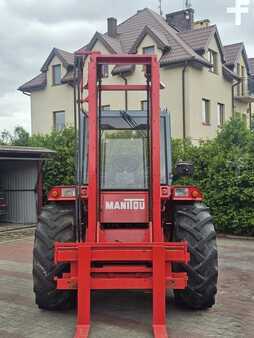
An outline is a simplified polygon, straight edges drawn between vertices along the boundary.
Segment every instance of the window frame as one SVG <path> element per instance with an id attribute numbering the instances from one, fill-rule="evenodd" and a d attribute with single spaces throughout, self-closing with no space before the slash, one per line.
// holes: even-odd
<path id="1" fill-rule="evenodd" d="M 245 85 L 244 87 L 245 83 L 245 68 L 242 64 L 240 67 L 241 67 L 241 95 L 244 96 L 245 94 Z"/>
<path id="2" fill-rule="evenodd" d="M 148 101 L 146 100 L 142 100 L 140 101 L 141 107 L 141 111 L 147 111 L 148 105 Z M 146 104 L 146 109 L 144 109 L 144 104 Z"/>
<path id="3" fill-rule="evenodd" d="M 210 126 L 211 124 L 211 116 L 210 112 L 211 108 L 210 109 L 211 101 L 209 99 L 203 98 L 202 99 L 202 124 L 206 126 Z M 205 106 L 205 110 L 203 110 L 204 108 Z M 206 109 L 207 107 L 207 111 Z M 207 118 L 208 116 L 208 120 Z"/>
<path id="4" fill-rule="evenodd" d="M 237 74 L 240 78 L 241 76 L 241 67 L 240 63 L 237 63 Z M 241 83 L 238 83 L 237 88 L 237 96 L 240 96 L 241 92 Z"/>
<path id="5" fill-rule="evenodd" d="M 56 65 L 52 65 L 52 86 L 57 86 L 62 84 L 61 79 L 62 79 L 62 75 L 61 73 L 62 69 L 62 65 L 60 64 L 54 64 Z M 56 81 L 56 74 L 55 70 L 57 69 L 60 69 L 60 79 L 59 83 L 57 82 Z"/>
<path id="6" fill-rule="evenodd" d="M 101 111 L 110 111 L 111 109 L 110 110 L 110 105 L 108 104 L 104 105 L 101 105 Z"/>
<path id="7" fill-rule="evenodd" d="M 212 66 L 209 70 L 211 73 L 218 74 L 218 53 L 215 51 L 211 49 L 208 49 L 208 59 L 210 63 Z"/>
<path id="8" fill-rule="evenodd" d="M 101 67 L 101 74 L 102 78 L 108 78 L 109 76 L 109 65 L 107 64 L 102 64 Z"/>
<path id="9" fill-rule="evenodd" d="M 218 102 L 217 105 L 217 121 L 218 127 L 222 127 L 224 125 L 225 121 L 225 104 Z"/>
<path id="10" fill-rule="evenodd" d="M 65 112 L 64 110 L 60 110 L 58 111 L 54 111 L 53 114 L 53 129 L 57 131 L 60 131 L 64 129 L 65 127 L 65 122 L 66 124 L 65 117 Z M 64 117 L 64 122 L 63 127 L 59 128 L 57 128 L 57 124 L 56 122 L 57 118 L 57 114 L 60 114 L 58 113 L 62 113 Z"/>
<path id="11" fill-rule="evenodd" d="M 142 50 L 143 55 L 154 55 L 155 53 L 155 45 L 151 45 L 149 46 L 143 47 Z M 151 48 L 153 49 L 153 53 L 147 53 L 144 51 L 150 48 L 151 50 Z M 144 64 L 142 69 L 145 73 L 146 67 Z"/>
<path id="12" fill-rule="evenodd" d="M 142 49 L 143 55 L 154 55 L 155 53 L 155 45 L 151 45 L 149 46 L 143 47 Z M 146 53 L 145 50 L 150 49 L 152 48 L 153 49 L 153 53 Z"/>

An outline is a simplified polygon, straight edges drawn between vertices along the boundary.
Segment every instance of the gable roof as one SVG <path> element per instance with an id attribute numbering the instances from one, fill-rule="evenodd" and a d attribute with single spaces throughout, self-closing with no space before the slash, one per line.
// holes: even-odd
<path id="1" fill-rule="evenodd" d="M 223 49 L 226 65 L 229 67 L 234 68 L 242 53 L 246 66 L 248 74 L 249 74 L 250 71 L 248 59 L 245 47 L 243 42 L 240 43 L 239 43 L 228 45 L 223 47 Z"/>
<path id="2" fill-rule="evenodd" d="M 187 60 L 192 60 L 200 63 L 208 67 L 210 66 L 209 62 L 199 55 L 178 35 L 176 30 L 167 24 L 166 20 L 162 16 L 147 8 L 141 10 L 117 26 L 117 34 L 116 38 L 112 38 L 106 33 L 104 34 L 96 33 L 88 45 L 82 48 L 81 50 L 91 50 L 98 38 L 107 48 L 110 51 L 118 53 L 134 53 L 136 50 L 139 44 L 147 33 L 151 36 L 162 50 L 167 47 L 160 61 L 162 66 Z"/>
<path id="3" fill-rule="evenodd" d="M 18 88 L 19 91 L 26 92 L 30 92 L 33 90 L 39 90 L 45 88 L 47 83 L 46 73 L 41 73 L 35 77 L 31 80 L 22 85 Z"/>
<path id="4" fill-rule="evenodd" d="M 82 48 L 80 49 L 83 50 L 92 50 L 97 41 L 100 41 L 108 51 L 114 54 L 123 52 L 122 51 L 120 41 L 111 37 L 106 34 L 102 34 L 98 32 L 96 32 L 93 37 L 90 41 L 89 44 Z"/>
<path id="5" fill-rule="evenodd" d="M 151 36 L 152 38 L 156 43 L 159 49 L 163 50 L 168 46 L 168 42 L 165 36 L 166 35 L 161 34 L 161 32 L 147 26 L 145 26 L 130 49 L 129 52 L 130 53 L 136 53 L 138 48 L 138 47 L 145 37 L 147 35 Z"/>
<path id="6" fill-rule="evenodd" d="M 63 65 L 66 69 L 70 66 L 73 66 L 74 64 L 74 54 L 57 48 L 53 48 L 51 52 L 47 58 L 41 69 L 41 72 L 46 72 L 48 69 L 48 67 L 54 57 L 57 56 L 61 61 Z"/>
<path id="7" fill-rule="evenodd" d="M 227 50 L 227 46 L 223 49 L 216 25 L 184 32 L 180 32 L 168 24 L 162 16 L 147 8 L 144 8 L 117 26 L 117 32 L 116 37 L 112 37 L 105 33 L 96 32 L 88 44 L 81 48 L 76 52 L 92 50 L 97 41 L 100 41 L 110 53 L 114 54 L 119 53 L 136 53 L 138 47 L 146 35 L 150 35 L 157 45 L 162 51 L 162 55 L 160 61 L 161 66 L 167 66 L 180 64 L 187 61 L 207 67 L 211 67 L 209 61 L 202 56 L 207 49 L 214 35 L 220 48 L 222 59 L 224 63 L 223 50 Z M 72 69 L 74 61 L 74 54 L 64 51 L 60 49 L 54 48 L 51 52 L 41 69 L 43 73 L 47 71 L 50 63 L 56 54 L 63 64 L 67 71 L 62 80 L 63 83 L 70 82 L 73 76 Z M 125 65 L 118 65 L 113 70 L 113 75 L 121 73 L 131 73 L 135 68 Z M 33 86 L 33 80 L 38 81 L 37 77 L 19 88 L 28 85 L 32 81 Z M 230 73 L 224 71 L 227 75 Z M 41 73 L 38 77 L 41 79 Z"/>
<path id="8" fill-rule="evenodd" d="M 201 55 L 206 52 L 209 46 L 212 37 L 215 37 L 216 41 L 217 41 L 222 58 L 224 62 L 223 47 L 216 25 L 211 25 L 211 26 L 199 28 L 200 29 L 193 29 L 188 31 L 180 32 L 177 34 L 188 44 L 189 44 L 194 51 Z"/>

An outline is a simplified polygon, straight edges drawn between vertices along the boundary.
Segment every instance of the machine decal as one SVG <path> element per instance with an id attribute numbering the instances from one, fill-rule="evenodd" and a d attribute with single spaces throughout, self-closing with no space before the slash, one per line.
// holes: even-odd
<path id="1" fill-rule="evenodd" d="M 105 209 L 108 210 L 144 210 L 145 208 L 145 200 L 143 199 L 134 199 L 128 198 L 130 199 L 124 199 L 121 201 L 106 201 L 105 204 Z"/>

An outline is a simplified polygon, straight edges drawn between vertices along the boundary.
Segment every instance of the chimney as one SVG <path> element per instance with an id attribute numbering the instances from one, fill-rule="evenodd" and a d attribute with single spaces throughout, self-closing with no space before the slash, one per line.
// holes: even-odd
<path id="1" fill-rule="evenodd" d="M 117 37 L 117 19 L 113 17 L 111 17 L 107 19 L 108 27 L 107 32 L 110 37 L 115 38 Z"/>
<path id="2" fill-rule="evenodd" d="M 196 21 L 193 23 L 193 28 L 196 29 L 202 28 L 206 28 L 210 26 L 210 20 L 206 19 L 202 20 Z"/>
<path id="3" fill-rule="evenodd" d="M 166 16 L 166 20 L 169 25 L 173 27 L 179 31 L 187 31 L 192 29 L 193 28 L 194 18 L 194 11 L 192 8 L 188 8 L 188 9 L 183 10 L 167 14 Z"/>

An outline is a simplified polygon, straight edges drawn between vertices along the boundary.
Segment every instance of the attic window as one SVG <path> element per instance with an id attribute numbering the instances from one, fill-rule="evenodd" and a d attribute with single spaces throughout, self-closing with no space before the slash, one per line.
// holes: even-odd
<path id="1" fill-rule="evenodd" d="M 208 51 L 208 59 L 211 65 L 210 71 L 217 74 L 218 72 L 218 53 L 210 49 Z"/>
<path id="2" fill-rule="evenodd" d="M 155 53 L 155 47 L 153 46 L 147 46 L 149 47 L 144 47 L 143 50 L 143 54 L 148 55 L 154 55 Z M 143 65 L 143 71 L 147 70 L 146 69 L 145 65 L 144 67 Z"/>
<path id="3" fill-rule="evenodd" d="M 156 54 L 155 53 L 155 47 L 154 46 L 150 46 L 148 47 L 144 47 L 143 50 L 143 54 L 150 55 Z"/>
<path id="4" fill-rule="evenodd" d="M 52 84 L 55 85 L 60 85 L 61 83 L 61 64 L 56 64 L 58 65 L 53 65 L 52 68 Z"/>

